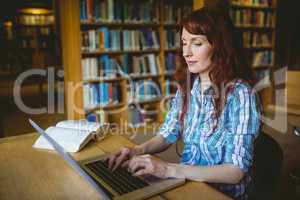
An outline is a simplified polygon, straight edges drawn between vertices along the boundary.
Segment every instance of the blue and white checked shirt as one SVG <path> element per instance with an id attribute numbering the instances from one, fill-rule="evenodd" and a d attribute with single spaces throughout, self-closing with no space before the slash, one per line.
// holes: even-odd
<path id="1" fill-rule="evenodd" d="M 218 165 L 228 163 L 239 167 L 245 174 L 243 180 L 238 184 L 212 184 L 217 189 L 236 199 L 247 199 L 247 195 L 246 191 L 251 182 L 250 169 L 252 163 L 253 153 L 253 145 L 254 139 L 258 136 L 260 124 L 260 108 L 256 96 L 252 91 L 250 86 L 240 80 L 236 80 L 233 85 L 233 89 L 229 93 L 224 107 L 219 119 L 216 129 L 212 130 L 216 121 L 214 117 L 214 108 L 212 95 L 209 94 L 213 87 L 208 88 L 201 96 L 200 90 L 201 88 L 201 82 L 199 77 L 195 79 L 191 92 L 190 103 L 184 121 L 184 129 L 179 121 L 179 115 L 182 102 L 181 93 L 177 91 L 165 120 L 158 133 L 163 136 L 168 143 L 174 143 L 178 138 L 181 129 L 183 128 L 183 137 L 184 147 L 181 160 L 181 164 L 192 165 L 207 166 Z"/>

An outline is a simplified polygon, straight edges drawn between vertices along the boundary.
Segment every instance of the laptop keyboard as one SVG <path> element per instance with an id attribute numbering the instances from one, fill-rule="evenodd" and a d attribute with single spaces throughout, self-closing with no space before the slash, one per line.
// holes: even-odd
<path id="1" fill-rule="evenodd" d="M 110 171 L 112 170 L 108 169 L 108 165 L 105 161 L 99 160 L 98 161 L 86 164 L 87 169 L 88 168 L 98 176 L 107 184 L 114 190 L 121 195 L 122 194 L 128 193 L 141 188 L 148 186 L 149 184 L 141 179 L 133 176 L 124 168 L 119 167 L 114 171 Z"/>

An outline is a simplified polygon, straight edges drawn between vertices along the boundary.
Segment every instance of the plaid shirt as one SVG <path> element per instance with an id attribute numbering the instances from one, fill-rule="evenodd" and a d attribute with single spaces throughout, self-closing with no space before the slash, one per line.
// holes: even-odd
<path id="1" fill-rule="evenodd" d="M 247 189 L 251 182 L 250 170 L 253 156 L 253 143 L 259 132 L 260 122 L 259 118 L 260 112 L 260 107 L 254 93 L 252 93 L 251 87 L 240 80 L 236 80 L 233 85 L 232 89 L 229 93 L 225 105 L 218 121 L 214 119 L 214 108 L 212 95 L 209 95 L 212 87 L 208 88 L 202 95 L 200 94 L 201 82 L 199 77 L 195 79 L 191 93 L 190 103 L 184 119 L 184 123 L 183 128 L 179 120 L 179 115 L 182 102 L 181 94 L 178 90 L 172 102 L 171 107 L 166 117 L 165 121 L 160 128 L 158 134 L 162 135 L 168 143 L 174 143 L 179 137 L 181 130 L 183 130 L 183 137 L 184 147 L 181 160 L 181 164 L 192 165 L 209 166 L 229 163 L 239 167 L 246 174 L 239 184 L 210 184 L 218 189 L 228 195 L 236 199 L 247 199 Z M 216 129 L 212 129 L 216 123 Z"/>

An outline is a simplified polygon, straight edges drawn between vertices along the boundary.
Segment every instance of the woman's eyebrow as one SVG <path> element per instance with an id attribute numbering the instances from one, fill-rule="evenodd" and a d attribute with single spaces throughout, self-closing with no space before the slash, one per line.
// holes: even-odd
<path id="1" fill-rule="evenodd" d="M 206 40 L 204 37 L 200 36 L 196 37 L 194 37 L 190 39 L 192 41 L 199 40 L 199 39 L 203 41 L 207 41 Z M 182 38 L 183 41 L 187 39 L 183 38 Z"/>

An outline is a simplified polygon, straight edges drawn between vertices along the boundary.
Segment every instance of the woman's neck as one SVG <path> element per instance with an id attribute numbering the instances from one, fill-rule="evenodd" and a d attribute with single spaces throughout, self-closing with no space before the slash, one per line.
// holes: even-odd
<path id="1" fill-rule="evenodd" d="M 211 86 L 211 81 L 209 76 L 209 72 L 202 72 L 204 73 L 200 73 L 199 75 L 201 82 L 201 93 L 203 96 L 203 93 L 207 88 Z"/>

